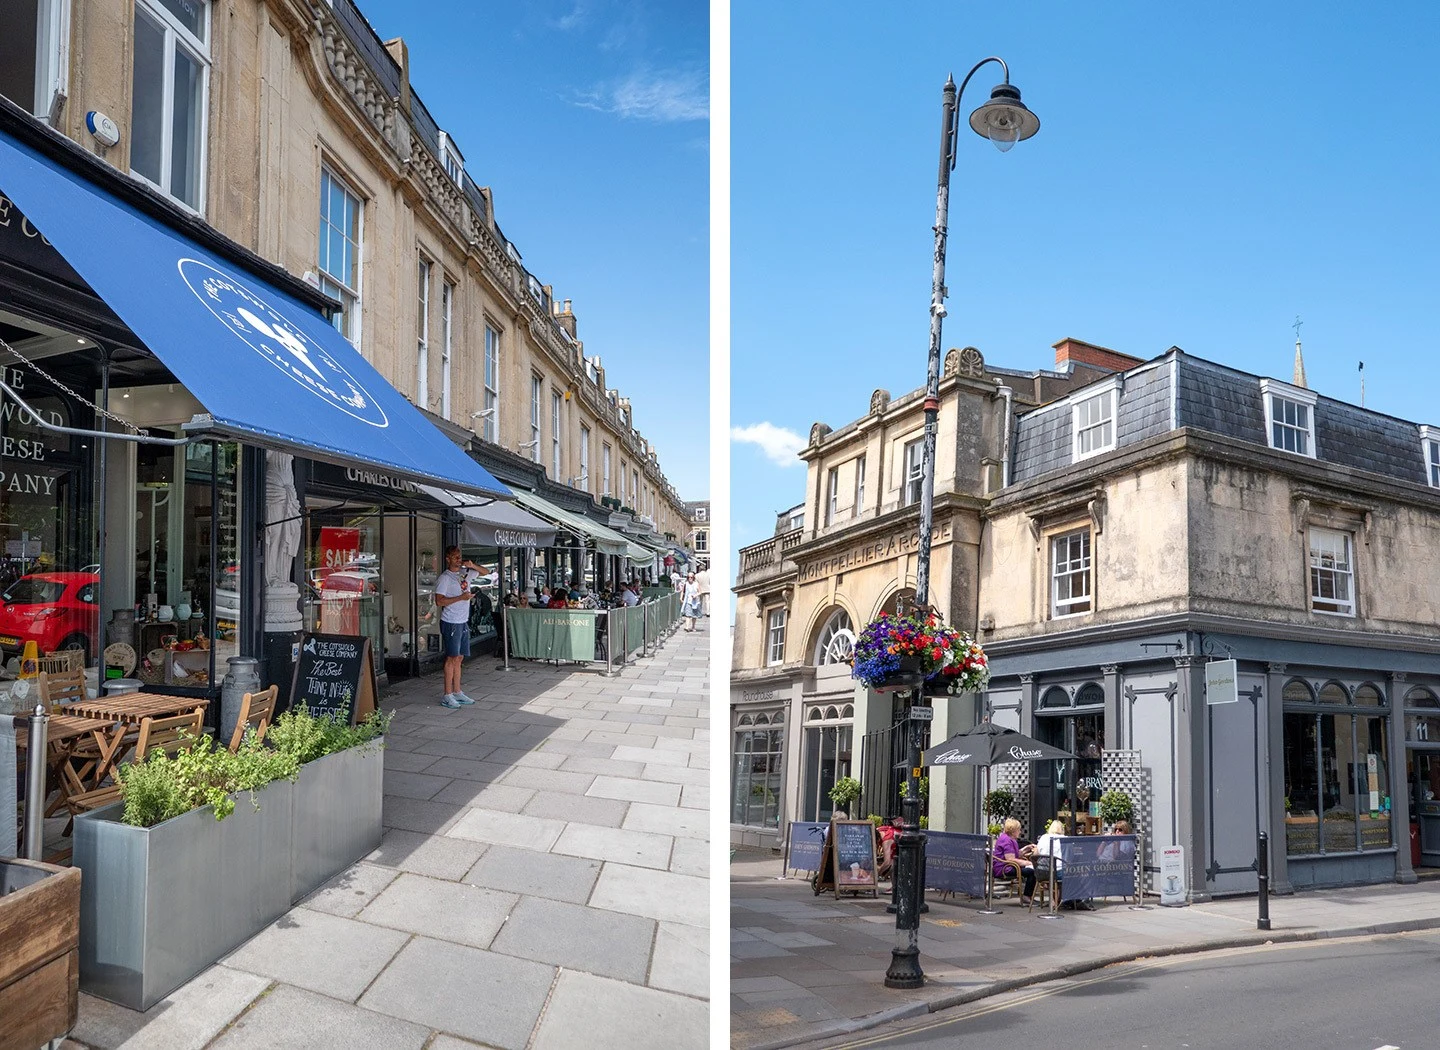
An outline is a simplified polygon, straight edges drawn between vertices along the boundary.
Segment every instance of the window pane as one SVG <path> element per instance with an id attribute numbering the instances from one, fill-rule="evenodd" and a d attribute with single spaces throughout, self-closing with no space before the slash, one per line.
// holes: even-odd
<path id="1" fill-rule="evenodd" d="M 175 55 L 173 135 L 171 161 L 170 193 L 194 209 L 199 209 L 202 172 L 201 158 L 203 143 L 204 107 L 204 68 L 182 49 L 177 49 Z"/>
<path id="2" fill-rule="evenodd" d="M 177 22 L 203 43 L 205 42 L 205 3 L 201 0 L 159 0 L 159 4 L 174 17 Z"/>
<path id="3" fill-rule="evenodd" d="M 1283 732 L 1285 795 L 1287 801 L 1286 840 L 1286 855 L 1305 855 L 1319 852 L 1318 838 L 1320 802 L 1317 738 L 1317 715 L 1286 712 L 1283 716 Z"/>
<path id="4" fill-rule="evenodd" d="M 132 80 L 131 147 L 131 169 L 157 185 L 162 183 L 162 166 L 164 127 L 165 34 L 163 28 L 137 8 L 135 20 L 135 49 Z"/>

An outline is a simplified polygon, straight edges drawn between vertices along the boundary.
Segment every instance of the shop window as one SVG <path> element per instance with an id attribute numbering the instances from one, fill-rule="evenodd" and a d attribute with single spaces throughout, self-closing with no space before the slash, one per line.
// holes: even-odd
<path id="1" fill-rule="evenodd" d="M 480 566 L 482 572 L 471 580 L 470 629 L 473 640 L 479 641 L 497 636 L 496 610 L 501 606 L 501 589 L 502 567 L 500 548 L 467 544 L 462 544 L 462 557 Z"/>
<path id="2" fill-rule="evenodd" d="M 376 507 L 312 507 L 308 516 L 306 612 L 306 629 L 313 632 L 367 636 L 375 653 L 385 653 L 385 634 L 391 624 L 385 612 L 385 594 L 389 585 L 382 571 L 382 515 Z"/>
<path id="3" fill-rule="evenodd" d="M 1051 541 L 1051 588 L 1052 592 L 1051 611 L 1052 618 L 1060 618 L 1092 611 L 1092 566 L 1090 529 L 1086 527 L 1054 537 Z"/>
<path id="4" fill-rule="evenodd" d="M 1287 684 L 1283 719 L 1287 854 L 1293 856 L 1359 852 L 1387 848 L 1393 843 L 1390 828 L 1390 789 L 1384 712 L 1379 708 L 1355 708 L 1342 714 L 1303 702 L 1309 695 L 1308 688 L 1291 690 Z M 1344 689 L 1333 683 L 1323 688 L 1317 701 L 1328 706 L 1334 703 L 1334 689 Z"/>
<path id="5" fill-rule="evenodd" d="M 1041 708 L 1061 708 L 1070 706 L 1070 696 L 1064 688 L 1056 686 L 1048 689 L 1041 696 L 1040 704 Z"/>
<path id="6" fill-rule="evenodd" d="M 1354 571 L 1351 538 L 1349 533 L 1311 526 L 1309 530 L 1309 562 L 1311 609 L 1319 613 L 1350 616 L 1355 616 Z"/>
<path id="7" fill-rule="evenodd" d="M 1431 691 L 1422 688 L 1413 688 L 1405 697 L 1405 737 L 1408 742 L 1425 743 L 1440 743 L 1440 702 Z"/>
<path id="8" fill-rule="evenodd" d="M 841 724 L 806 726 L 803 735 L 802 770 L 803 793 L 800 804 L 800 819 L 808 821 L 827 821 L 836 815 L 830 792 L 838 779 L 851 775 L 853 757 L 852 752 L 853 726 Z M 838 712 L 832 707 L 826 711 L 826 719 L 838 719 Z"/>
<path id="9" fill-rule="evenodd" d="M 135 0 L 131 119 L 129 127 L 131 171 L 196 212 L 202 211 L 209 64 L 209 3 L 199 0 Z"/>
<path id="10" fill-rule="evenodd" d="M 775 828 L 779 825 L 780 790 L 783 765 L 783 729 L 743 727 L 734 732 L 731 822 L 741 825 Z"/>
<path id="11" fill-rule="evenodd" d="M 361 272 L 363 221 L 362 202 L 327 167 L 321 172 L 319 252 L 320 289 L 339 301 L 342 309 L 332 318 L 336 329 L 357 348 L 361 345 Z"/>

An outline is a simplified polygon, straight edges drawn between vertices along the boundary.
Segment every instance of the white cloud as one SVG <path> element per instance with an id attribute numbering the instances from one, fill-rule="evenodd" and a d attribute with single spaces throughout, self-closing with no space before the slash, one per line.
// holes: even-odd
<path id="1" fill-rule="evenodd" d="M 641 69 L 619 79 L 601 84 L 573 99 L 576 105 L 630 119 L 667 123 L 708 119 L 708 80 L 703 70 L 677 70 L 658 72 Z"/>
<path id="2" fill-rule="evenodd" d="M 582 27 L 588 19 L 588 11 L 585 3 L 577 2 L 568 14 L 564 15 L 557 19 L 550 19 L 548 25 L 563 32 L 567 32 Z"/>
<path id="3" fill-rule="evenodd" d="M 806 441 L 802 436 L 782 427 L 766 422 L 741 427 L 731 427 L 731 442 L 756 445 L 769 460 L 782 467 L 803 466 L 803 462 L 796 457 L 806 446 Z"/>

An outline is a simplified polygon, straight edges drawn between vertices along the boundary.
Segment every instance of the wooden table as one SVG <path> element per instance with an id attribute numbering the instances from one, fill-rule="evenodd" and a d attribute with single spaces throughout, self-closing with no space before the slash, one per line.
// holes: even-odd
<path id="1" fill-rule="evenodd" d="M 124 743 L 129 725 L 111 718 L 99 718 L 67 713 L 50 714 L 47 727 L 48 765 L 56 774 L 59 799 L 46 810 L 47 817 L 66 807 L 69 797 L 98 786 L 109 773 Z M 28 747 L 28 716 L 17 719 L 16 741 L 21 748 Z M 88 740 L 93 740 L 99 756 L 87 755 L 77 758 L 76 751 Z"/>
<path id="2" fill-rule="evenodd" d="M 198 707 L 205 708 L 209 702 L 207 698 L 185 697 L 142 692 L 110 696 L 73 703 L 66 706 L 67 713 L 131 724 L 137 724 L 147 717 L 162 718 L 189 712 Z"/>

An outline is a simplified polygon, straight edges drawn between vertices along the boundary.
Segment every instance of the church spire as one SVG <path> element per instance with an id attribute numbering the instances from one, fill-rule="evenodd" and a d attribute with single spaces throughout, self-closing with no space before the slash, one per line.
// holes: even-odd
<path id="1" fill-rule="evenodd" d="M 1293 385 L 1302 388 L 1308 388 L 1305 372 L 1299 329 L 1303 323 L 1298 316 L 1293 326 L 1296 332 Z"/>

